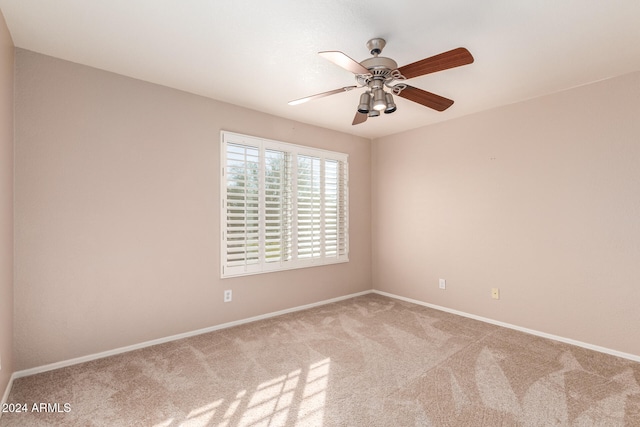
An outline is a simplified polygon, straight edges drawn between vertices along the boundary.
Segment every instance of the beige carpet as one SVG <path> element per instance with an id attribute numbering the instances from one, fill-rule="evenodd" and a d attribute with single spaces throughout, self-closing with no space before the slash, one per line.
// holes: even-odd
<path id="1" fill-rule="evenodd" d="M 381 426 L 640 426 L 640 364 L 622 359 L 373 294 L 332 304 L 16 380 L 7 402 L 27 404 L 28 413 L 3 413 L 0 426 Z M 33 412 L 33 403 L 57 403 L 57 412 Z"/>

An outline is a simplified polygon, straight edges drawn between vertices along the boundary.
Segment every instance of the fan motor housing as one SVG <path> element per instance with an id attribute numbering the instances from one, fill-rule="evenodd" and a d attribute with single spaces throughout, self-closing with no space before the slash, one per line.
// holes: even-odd
<path id="1" fill-rule="evenodd" d="M 397 63 L 393 60 L 389 58 L 376 56 L 365 60 L 359 63 L 370 71 L 372 75 L 377 76 L 375 75 L 385 76 L 398 68 Z"/>

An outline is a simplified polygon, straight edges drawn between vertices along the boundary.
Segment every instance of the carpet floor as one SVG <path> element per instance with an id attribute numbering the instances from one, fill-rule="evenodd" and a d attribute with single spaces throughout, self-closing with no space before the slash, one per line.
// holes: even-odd
<path id="1" fill-rule="evenodd" d="M 0 420 L 2 426 L 333 426 L 640 426 L 640 363 L 546 339 L 375 294 L 368 295 L 68 367 L 15 380 L 7 403 L 21 406 L 25 412 L 4 412 Z"/>

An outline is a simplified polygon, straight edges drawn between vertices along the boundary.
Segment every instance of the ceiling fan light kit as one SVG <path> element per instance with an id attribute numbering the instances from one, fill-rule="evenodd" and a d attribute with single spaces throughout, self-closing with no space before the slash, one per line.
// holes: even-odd
<path id="1" fill-rule="evenodd" d="M 386 103 L 387 107 L 384 111 L 385 114 L 389 114 L 395 112 L 397 109 L 396 105 L 391 94 L 392 93 L 386 93 L 385 98 L 386 96 Z"/>
<path id="2" fill-rule="evenodd" d="M 360 102 L 357 111 L 360 113 L 364 114 L 368 114 L 370 109 L 371 99 L 371 94 L 368 92 L 364 92 L 360 97 Z"/>
<path id="3" fill-rule="evenodd" d="M 386 109 L 387 108 L 386 101 L 386 95 L 383 89 L 382 88 L 378 88 L 373 91 L 374 94 L 373 109 L 378 111 L 382 111 Z"/>
<path id="4" fill-rule="evenodd" d="M 297 105 L 315 99 L 358 88 L 366 88 L 365 92 L 361 94 L 355 117 L 352 124 L 356 125 L 364 122 L 369 117 L 378 117 L 383 110 L 386 115 L 398 110 L 392 95 L 393 94 L 438 111 L 443 111 L 450 107 L 454 101 L 409 85 L 405 84 L 404 80 L 472 63 L 474 59 L 466 48 L 458 48 L 400 67 L 392 59 L 379 56 L 386 44 L 385 39 L 375 38 L 368 41 L 366 45 L 373 57 L 359 63 L 340 51 L 332 51 L 318 52 L 321 56 L 355 75 L 357 86 L 349 86 L 291 101 L 289 105 Z"/>

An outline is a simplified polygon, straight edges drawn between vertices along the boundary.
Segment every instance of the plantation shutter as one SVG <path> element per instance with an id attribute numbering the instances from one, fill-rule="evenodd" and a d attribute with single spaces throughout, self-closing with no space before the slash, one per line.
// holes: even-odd
<path id="1" fill-rule="evenodd" d="M 247 272 L 252 271 L 258 271 L 260 236 L 260 212 L 259 189 L 260 158 L 258 148 L 250 146 L 237 144 L 227 144 L 226 156 L 226 206 L 224 214 L 226 243 L 224 249 L 225 264 L 229 271 Z"/>
<path id="2" fill-rule="evenodd" d="M 265 263 L 281 263 L 291 260 L 292 242 L 291 210 L 292 206 L 290 177 L 291 173 L 291 154 L 282 151 L 265 150 L 265 201 L 264 208 L 265 222 L 264 226 L 265 234 Z"/>
<path id="3" fill-rule="evenodd" d="M 298 259 L 308 259 L 319 258 L 322 253 L 321 226 L 322 216 L 321 207 L 322 203 L 321 184 L 321 163 L 320 159 L 302 155 L 298 155 L 297 160 L 297 255 Z"/>
<path id="4" fill-rule="evenodd" d="M 222 277 L 226 277 L 348 261 L 348 170 L 347 155 L 226 132 L 222 132 L 222 216 L 221 221 Z"/>
<path id="5" fill-rule="evenodd" d="M 324 234 L 325 238 L 324 247 L 326 257 L 333 257 L 338 258 L 345 257 L 347 251 L 346 208 L 345 210 L 347 196 L 346 177 L 346 163 L 336 160 L 325 160 L 325 190 L 324 194 L 325 200 L 324 206 L 325 230 Z"/>

